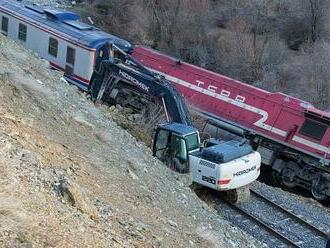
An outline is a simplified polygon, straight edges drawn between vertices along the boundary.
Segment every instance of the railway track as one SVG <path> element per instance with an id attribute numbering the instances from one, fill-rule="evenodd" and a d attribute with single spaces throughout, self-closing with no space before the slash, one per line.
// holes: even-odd
<path id="1" fill-rule="evenodd" d="M 270 204 L 289 216 L 293 219 L 294 219 L 301 224 L 306 226 L 306 228 L 307 228 L 319 235 L 320 237 L 327 238 L 329 234 L 326 232 L 322 230 L 317 227 L 312 223 L 306 220 L 305 220 L 296 214 L 280 205 L 275 202 L 267 197 L 261 194 L 254 190 L 250 189 L 251 194 L 256 197 L 257 197 Z"/>
<path id="2" fill-rule="evenodd" d="M 256 225 L 260 227 L 270 235 L 275 238 L 277 242 L 272 241 L 272 246 L 280 247 L 285 245 L 291 247 L 297 247 L 301 248 L 310 247 L 325 247 L 326 238 L 327 238 L 329 234 L 303 218 L 275 202 L 274 200 L 269 198 L 254 190 L 251 190 L 251 202 L 233 205 L 228 202 L 226 204 L 252 222 Z M 258 207 L 253 210 L 254 206 L 259 206 L 260 208 L 259 214 L 257 213 Z"/>

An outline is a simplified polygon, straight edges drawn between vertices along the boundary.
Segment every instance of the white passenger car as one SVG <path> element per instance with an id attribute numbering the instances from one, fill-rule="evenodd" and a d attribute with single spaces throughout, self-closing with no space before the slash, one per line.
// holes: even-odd
<path id="1" fill-rule="evenodd" d="M 52 9 L 44 9 L 34 6 L 29 6 L 10 0 L 0 0 L 0 32 L 11 39 L 20 42 L 27 48 L 35 52 L 41 57 L 49 61 L 52 67 L 65 72 L 66 77 L 69 82 L 75 84 L 84 90 L 88 90 L 95 65 L 97 67 L 98 57 L 103 58 L 109 54 L 105 45 L 109 41 L 115 44 L 123 50 L 128 52 L 133 49 L 132 45 L 128 42 L 99 30 L 93 26 L 81 22 L 80 18 L 77 14 L 67 11 Z"/>

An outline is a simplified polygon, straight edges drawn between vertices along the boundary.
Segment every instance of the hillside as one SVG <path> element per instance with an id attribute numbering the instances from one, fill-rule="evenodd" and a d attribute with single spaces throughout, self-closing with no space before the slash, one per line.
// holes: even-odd
<path id="1" fill-rule="evenodd" d="M 60 79 L 61 74 L 48 69 L 48 62 L 41 60 L 18 45 L 0 36 L 0 194 L 0 247 L 7 247 L 188 247 L 260 247 L 260 244 L 221 218 L 221 209 L 219 214 L 213 211 L 190 190 L 188 176 L 180 175 L 172 171 L 150 155 L 150 149 L 135 139 L 112 120 L 112 114 L 108 107 L 102 106 L 95 107 L 76 87 L 69 85 Z"/>

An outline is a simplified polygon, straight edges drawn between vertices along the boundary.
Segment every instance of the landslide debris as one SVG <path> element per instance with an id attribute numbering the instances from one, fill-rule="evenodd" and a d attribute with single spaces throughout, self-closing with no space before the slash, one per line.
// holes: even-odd
<path id="1" fill-rule="evenodd" d="M 189 188 L 189 177 L 175 173 L 151 156 L 151 150 L 133 137 L 113 121 L 108 107 L 96 106 L 81 92 L 75 87 L 63 81 L 59 72 L 49 70 L 48 62 L 37 58 L 33 53 L 25 50 L 19 45 L 0 36 L 0 247 L 260 247 L 259 243 L 225 221 L 197 197 Z"/>

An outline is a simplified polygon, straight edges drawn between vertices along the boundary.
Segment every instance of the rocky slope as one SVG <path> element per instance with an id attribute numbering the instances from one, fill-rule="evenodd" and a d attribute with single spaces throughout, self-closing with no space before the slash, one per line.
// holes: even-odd
<path id="1" fill-rule="evenodd" d="M 194 194 L 189 187 L 189 177 L 175 173 L 151 156 L 150 149 L 138 141 L 114 122 L 108 108 L 104 106 L 95 107 L 76 87 L 69 85 L 61 79 L 61 74 L 48 69 L 48 63 L 38 58 L 18 45 L 0 36 L 0 247 L 258 247 L 262 245 L 223 220 Z"/>

